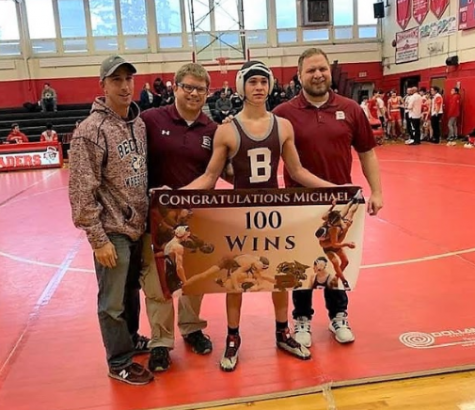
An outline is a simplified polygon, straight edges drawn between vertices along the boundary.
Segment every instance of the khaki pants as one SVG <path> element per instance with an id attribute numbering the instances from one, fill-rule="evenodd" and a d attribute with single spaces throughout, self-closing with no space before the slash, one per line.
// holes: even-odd
<path id="1" fill-rule="evenodd" d="M 173 299 L 165 299 L 161 287 L 153 253 L 150 234 L 145 234 L 143 244 L 143 257 L 141 277 L 141 285 L 146 297 L 146 304 L 147 314 L 150 324 L 152 333 L 152 337 L 148 347 L 150 348 L 159 347 L 167 347 L 171 349 L 174 347 L 174 336 L 175 312 Z M 196 331 L 204 329 L 207 325 L 207 321 L 201 320 L 199 316 L 203 295 L 198 296 L 180 296 L 178 299 L 178 326 L 181 334 L 185 336 Z"/>

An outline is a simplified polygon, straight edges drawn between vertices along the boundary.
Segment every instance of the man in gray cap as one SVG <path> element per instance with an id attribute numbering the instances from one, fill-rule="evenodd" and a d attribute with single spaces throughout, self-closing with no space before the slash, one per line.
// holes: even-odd
<path id="1" fill-rule="evenodd" d="M 139 107 L 133 102 L 135 66 L 118 56 L 111 56 L 103 62 L 100 69 L 100 85 L 105 95 L 96 99 L 89 116 L 77 129 L 71 142 L 69 193 L 73 221 L 76 227 L 83 229 L 92 248 L 98 285 L 98 312 L 100 328 L 107 356 L 110 377 L 134 385 L 143 385 L 153 380 L 153 375 L 141 365 L 132 361 L 134 354 L 145 352 L 148 339 L 138 335 L 139 291 L 138 279 L 141 266 L 141 237 L 144 232 L 148 208 L 145 125 L 139 115 Z"/>

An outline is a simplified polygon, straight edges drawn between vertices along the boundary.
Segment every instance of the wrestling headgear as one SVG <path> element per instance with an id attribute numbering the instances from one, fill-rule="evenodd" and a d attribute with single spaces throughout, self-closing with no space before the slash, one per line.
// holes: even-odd
<path id="1" fill-rule="evenodd" d="M 267 257 L 261 256 L 259 259 L 260 261 L 263 265 L 263 269 L 267 269 L 269 267 L 270 263 L 269 259 Z"/>
<path id="2" fill-rule="evenodd" d="M 177 238 L 183 238 L 186 234 L 186 233 L 190 232 L 190 230 L 189 226 L 185 225 L 180 225 L 175 228 L 174 233 Z"/>
<path id="3" fill-rule="evenodd" d="M 245 97 L 244 87 L 245 83 L 250 77 L 258 75 L 263 76 L 268 78 L 269 84 L 269 95 L 271 94 L 274 86 L 274 77 L 271 69 L 261 62 L 257 61 L 247 61 L 237 73 L 236 78 L 236 90 L 240 97 L 243 98 Z"/>

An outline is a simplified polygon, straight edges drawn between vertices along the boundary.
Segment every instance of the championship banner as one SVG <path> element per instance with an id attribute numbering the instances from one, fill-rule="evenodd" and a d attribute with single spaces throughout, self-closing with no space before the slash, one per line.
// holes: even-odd
<path id="1" fill-rule="evenodd" d="M 431 39 L 449 36 L 455 34 L 457 31 L 456 16 L 444 18 L 434 22 L 423 25 L 420 28 L 420 39 L 433 38 Z"/>
<path id="2" fill-rule="evenodd" d="M 433 14 L 439 19 L 441 18 L 447 8 L 449 4 L 450 0 L 431 0 L 430 8 Z"/>
<path id="3" fill-rule="evenodd" d="M 356 285 L 361 261 L 365 211 L 364 200 L 360 188 L 352 186 L 324 189 L 292 188 L 282 189 L 222 190 L 153 190 L 151 198 L 151 230 L 153 250 L 163 292 L 166 297 L 183 294 L 263 292 L 302 289 L 327 288 L 353 290 Z"/>
<path id="4" fill-rule="evenodd" d="M 405 30 L 411 18 L 411 0 L 397 0 L 396 7 L 396 14 L 397 22 L 402 29 Z"/>
<path id="5" fill-rule="evenodd" d="M 429 11 L 429 0 L 413 0 L 413 16 L 416 21 L 419 25 L 421 25 L 425 19 Z"/>
<path id="6" fill-rule="evenodd" d="M 396 33 L 396 39 L 395 64 L 401 64 L 419 60 L 419 27 L 414 28 L 402 32 Z"/>
<path id="7" fill-rule="evenodd" d="M 467 30 L 475 28 L 475 0 L 460 0 L 459 7 L 459 27 L 458 25 L 459 30 Z"/>

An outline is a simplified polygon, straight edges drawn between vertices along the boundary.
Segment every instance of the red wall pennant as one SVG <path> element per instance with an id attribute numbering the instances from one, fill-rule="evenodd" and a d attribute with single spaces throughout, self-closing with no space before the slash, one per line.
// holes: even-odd
<path id="1" fill-rule="evenodd" d="M 413 0 L 413 16 L 419 25 L 421 25 L 425 19 L 429 11 L 429 0 Z"/>
<path id="2" fill-rule="evenodd" d="M 449 4 L 450 0 L 431 0 L 430 5 L 430 9 L 435 16 L 439 19 L 441 18 L 447 8 Z"/>
<path id="3" fill-rule="evenodd" d="M 460 0 L 459 5 L 459 30 L 466 30 L 475 28 L 475 3 L 471 0 Z"/>
<path id="4" fill-rule="evenodd" d="M 411 0 L 397 0 L 396 7 L 396 12 L 397 22 L 402 29 L 404 30 L 407 26 L 411 18 Z"/>

